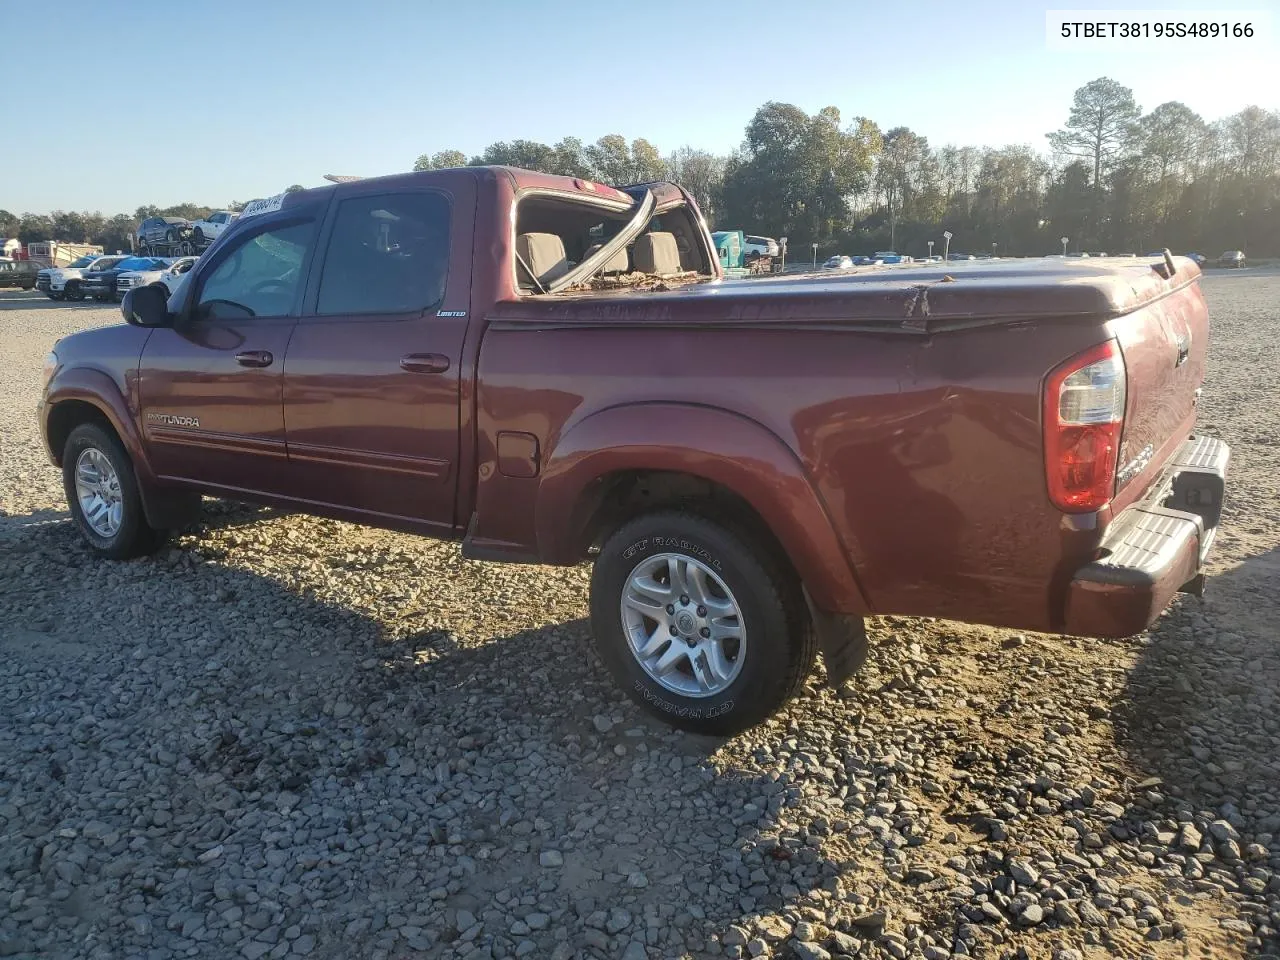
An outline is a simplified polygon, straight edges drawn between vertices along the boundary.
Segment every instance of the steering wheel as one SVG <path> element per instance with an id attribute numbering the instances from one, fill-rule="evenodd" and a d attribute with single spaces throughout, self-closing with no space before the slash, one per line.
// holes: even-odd
<path id="1" fill-rule="evenodd" d="M 289 285 L 286 281 L 276 278 L 270 278 L 260 282 L 252 287 L 250 293 L 268 293 L 273 287 L 282 291 L 287 291 Z"/>

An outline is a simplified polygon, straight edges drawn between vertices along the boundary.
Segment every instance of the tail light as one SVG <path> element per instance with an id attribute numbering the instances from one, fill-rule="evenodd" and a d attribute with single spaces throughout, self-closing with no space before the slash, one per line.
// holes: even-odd
<path id="1" fill-rule="evenodd" d="M 1126 403 L 1126 369 L 1116 341 L 1108 341 L 1073 358 L 1051 372 L 1046 388 L 1044 419 L 1046 471 L 1050 500 L 1064 512 L 1087 512 L 1100 509 L 1110 501 L 1114 491 L 1120 442 Z"/>

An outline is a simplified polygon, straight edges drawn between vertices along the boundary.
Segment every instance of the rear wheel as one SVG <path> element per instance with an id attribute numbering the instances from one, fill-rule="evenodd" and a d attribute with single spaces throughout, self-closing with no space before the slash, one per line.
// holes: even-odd
<path id="1" fill-rule="evenodd" d="M 97 423 L 85 423 L 72 430 L 64 446 L 63 455 L 64 488 L 72 516 L 85 540 L 95 552 L 113 559 L 126 559 L 154 552 L 167 538 L 167 532 L 155 530 L 147 524 L 135 475 L 130 458 L 117 438 Z"/>
<path id="2" fill-rule="evenodd" d="M 591 613 L 593 631 L 602 659 L 630 697 L 654 715 L 679 728 L 702 734 L 731 735 L 764 721 L 799 690 L 812 667 L 816 650 L 798 584 L 753 536 L 687 513 L 662 511 L 633 520 L 614 533 L 602 547 L 592 574 Z"/>

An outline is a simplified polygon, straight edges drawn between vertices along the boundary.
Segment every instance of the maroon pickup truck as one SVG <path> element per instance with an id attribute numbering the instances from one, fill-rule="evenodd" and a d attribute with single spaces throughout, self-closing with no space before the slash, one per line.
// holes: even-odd
<path id="1" fill-rule="evenodd" d="M 848 678 L 865 656 L 867 614 L 907 614 L 1090 636 L 1125 636 L 1144 630 L 1179 591 L 1198 592 L 1223 501 L 1228 447 L 1192 432 L 1209 337 L 1198 267 L 1188 259 L 999 261 L 874 268 L 851 274 L 724 279 L 703 219 L 687 192 L 667 182 L 615 188 L 505 168 L 462 168 L 343 183 L 256 202 L 215 242 L 172 294 L 146 287 L 125 296 L 125 324 L 63 338 L 49 357 L 39 418 L 53 463 L 62 467 L 71 513 L 91 547 L 110 558 L 138 556 L 191 520 L 202 495 L 228 497 L 461 542 L 464 557 L 566 566 L 593 559 L 591 621 L 600 656 L 632 698 L 679 727 L 727 733 L 761 721 L 797 690 L 821 649 L 833 684 Z"/>

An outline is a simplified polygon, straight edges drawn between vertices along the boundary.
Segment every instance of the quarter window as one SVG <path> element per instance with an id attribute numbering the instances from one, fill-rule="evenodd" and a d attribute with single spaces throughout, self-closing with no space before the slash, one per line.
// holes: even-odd
<path id="1" fill-rule="evenodd" d="M 318 294 L 317 313 L 321 315 L 402 313 L 437 308 L 443 301 L 448 272 L 450 210 L 448 200 L 440 193 L 422 192 L 347 199 L 340 203 L 325 257 Z"/>
<path id="2" fill-rule="evenodd" d="M 310 221 L 271 228 L 248 237 L 203 278 L 195 310 L 197 318 L 233 319 L 286 316 L 291 312 L 301 280 L 302 269 L 315 233 L 315 223 Z"/>

